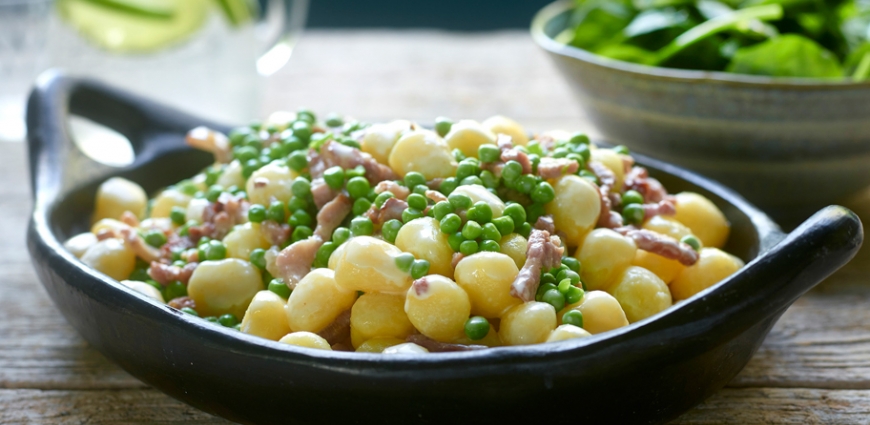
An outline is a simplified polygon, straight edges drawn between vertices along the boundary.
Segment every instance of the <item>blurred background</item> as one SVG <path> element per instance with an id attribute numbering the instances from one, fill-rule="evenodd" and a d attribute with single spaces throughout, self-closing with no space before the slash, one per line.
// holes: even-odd
<path id="1" fill-rule="evenodd" d="M 355 27 L 420 28 L 433 28 L 462 31 L 482 31 L 515 28 L 528 28 L 532 15 L 550 1 L 542 0 L 498 1 L 494 0 L 444 0 L 437 2 L 420 2 L 396 0 L 374 0 L 364 1 L 342 0 L 313 0 L 310 9 L 309 26 L 313 28 L 351 28 Z"/>

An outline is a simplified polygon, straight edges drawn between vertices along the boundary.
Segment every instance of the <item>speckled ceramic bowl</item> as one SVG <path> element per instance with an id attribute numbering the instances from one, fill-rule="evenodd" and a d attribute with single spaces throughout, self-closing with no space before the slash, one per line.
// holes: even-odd
<path id="1" fill-rule="evenodd" d="M 726 184 L 782 221 L 789 222 L 870 185 L 870 83 L 834 83 L 805 79 L 771 78 L 715 72 L 681 70 L 645 66 L 604 58 L 584 50 L 556 42 L 553 38 L 567 27 L 573 2 L 560 0 L 542 9 L 534 19 L 531 31 L 536 42 L 549 52 L 567 79 L 596 128 L 611 142 L 626 145 L 636 151 L 687 167 Z"/>

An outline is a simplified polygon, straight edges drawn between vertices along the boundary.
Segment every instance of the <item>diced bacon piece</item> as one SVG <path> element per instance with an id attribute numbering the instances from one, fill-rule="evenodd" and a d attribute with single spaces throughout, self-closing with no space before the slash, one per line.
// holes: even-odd
<path id="1" fill-rule="evenodd" d="M 669 259 L 678 260 L 682 265 L 690 266 L 696 263 L 699 258 L 699 254 L 692 247 L 673 238 L 656 232 L 644 229 L 637 229 L 630 227 L 624 227 L 616 230 L 620 233 L 633 240 L 639 249 L 653 253 Z"/>
<path id="2" fill-rule="evenodd" d="M 395 198 L 388 198 L 380 208 L 378 208 L 374 205 L 366 212 L 366 216 L 370 218 L 375 226 L 378 226 L 392 219 L 401 219 L 403 211 L 409 207 L 406 201 Z"/>
<path id="3" fill-rule="evenodd" d="M 195 301 L 191 298 L 187 296 L 178 297 L 171 300 L 166 304 L 172 307 L 179 310 L 185 308 L 190 308 L 196 310 L 196 305 Z"/>
<path id="4" fill-rule="evenodd" d="M 510 294 L 526 302 L 533 301 L 540 282 L 540 277 L 542 270 L 557 267 L 561 264 L 561 259 L 565 249 L 561 245 L 560 237 L 550 235 L 549 231 L 533 229 L 528 240 L 527 257 L 522 269 L 512 284 Z"/>
<path id="5" fill-rule="evenodd" d="M 339 191 L 334 190 L 327 184 L 323 178 L 316 178 L 311 183 L 311 191 L 315 206 L 319 209 L 321 208 L 338 195 Z"/>
<path id="6" fill-rule="evenodd" d="M 326 204 L 318 213 L 316 219 L 318 224 L 315 229 L 314 234 L 318 237 L 324 240 L 329 240 L 333 232 L 342 222 L 352 209 L 353 203 L 349 197 L 342 192 L 331 201 Z"/>
<path id="7" fill-rule="evenodd" d="M 317 252 L 324 242 L 320 237 L 315 235 L 306 239 L 295 242 L 282 250 L 276 258 L 277 276 L 281 277 L 290 289 L 294 289 L 297 283 L 309 273 Z"/>
<path id="8" fill-rule="evenodd" d="M 326 168 L 337 165 L 345 169 L 352 169 L 359 165 L 363 166 L 365 170 L 365 176 L 371 184 L 375 184 L 385 180 L 394 180 L 399 178 L 389 166 L 377 162 L 372 156 L 357 149 L 334 141 L 328 141 L 320 148 L 320 155 L 327 167 Z"/>
<path id="9" fill-rule="evenodd" d="M 555 226 L 552 215 L 546 215 L 544 216 L 540 216 L 536 222 L 534 226 L 535 229 L 547 231 L 551 234 L 555 234 L 556 232 Z"/>
<path id="10" fill-rule="evenodd" d="M 142 239 L 136 231 L 130 228 L 120 229 L 120 236 L 128 247 L 140 258 L 144 261 L 149 262 L 158 261 L 161 257 L 160 250 L 149 245 Z"/>
<path id="11" fill-rule="evenodd" d="M 289 238 L 291 234 L 291 230 L 289 224 L 280 223 L 280 224 L 272 220 L 265 220 L 260 225 L 261 235 L 273 246 L 282 246 Z"/>
<path id="12" fill-rule="evenodd" d="M 183 267 L 163 263 L 156 261 L 152 261 L 148 271 L 148 275 L 157 282 L 165 286 L 175 281 L 178 281 L 186 285 L 198 265 L 199 264 L 194 262 L 188 263 Z"/>
<path id="13" fill-rule="evenodd" d="M 420 334 L 414 334 L 407 337 L 405 341 L 417 344 L 431 352 L 457 352 L 479 350 L 489 348 L 483 345 L 465 345 L 439 342 Z"/>
<path id="14" fill-rule="evenodd" d="M 537 169 L 537 174 L 544 179 L 551 179 L 560 177 L 569 174 L 575 174 L 579 169 L 579 163 L 573 159 L 565 158 L 555 158 L 545 157 L 541 159 Z"/>
<path id="15" fill-rule="evenodd" d="M 379 194 L 387 191 L 393 194 L 393 196 L 399 199 L 404 200 L 408 197 L 411 192 L 409 189 L 401 185 L 394 181 L 390 180 L 384 180 L 376 185 L 375 189 L 375 193 Z"/>
<path id="16" fill-rule="evenodd" d="M 338 315 L 334 321 L 318 332 L 318 335 L 324 338 L 331 346 L 346 341 L 350 338 L 350 320 L 351 310 L 349 309 Z"/>

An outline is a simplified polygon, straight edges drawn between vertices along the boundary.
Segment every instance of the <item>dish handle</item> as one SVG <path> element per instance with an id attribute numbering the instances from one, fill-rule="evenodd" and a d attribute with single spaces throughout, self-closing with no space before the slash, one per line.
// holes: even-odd
<path id="1" fill-rule="evenodd" d="M 70 77 L 57 70 L 49 70 L 40 75 L 29 97 L 27 108 L 27 129 L 31 186 L 36 205 L 43 205 L 54 198 L 61 191 L 78 186 L 86 182 L 104 179 L 112 174 L 121 174 L 155 158 L 174 151 L 189 149 L 185 144 L 183 136 L 190 129 L 203 124 L 225 132 L 225 127 L 155 104 L 150 101 L 112 88 L 95 81 Z M 128 139 L 135 155 L 133 163 L 123 168 L 112 167 L 93 160 L 80 151 L 74 142 L 68 127 L 68 119 L 71 114 L 83 117 L 116 131 Z"/>
<path id="2" fill-rule="evenodd" d="M 854 257 L 863 242 L 863 225 L 854 212 L 842 206 L 829 206 L 816 213 L 774 246 L 720 285 L 701 293 L 699 298 L 692 299 L 679 308 L 682 312 L 671 330 L 684 336 L 695 333 L 694 338 L 714 343 L 730 336 L 734 336 L 772 316 L 780 314 L 801 296 L 836 271 Z"/>

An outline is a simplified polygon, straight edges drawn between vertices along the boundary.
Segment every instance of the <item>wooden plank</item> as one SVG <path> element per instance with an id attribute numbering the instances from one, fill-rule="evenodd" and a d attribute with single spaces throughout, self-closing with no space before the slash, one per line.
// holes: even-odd
<path id="1" fill-rule="evenodd" d="M 870 424 L 870 390 L 836 390 L 761 388 L 743 389 L 732 389 L 728 388 L 719 392 L 701 405 L 683 415 L 671 424 L 679 425 L 776 424 L 848 424 L 853 425 Z"/>
<path id="2" fill-rule="evenodd" d="M 70 391 L 17 390 L 0 390 L 0 423 L 7 424 L 131 424 L 227 424 L 231 422 L 210 415 L 173 399 L 155 390 L 146 389 L 142 390 L 132 390 Z"/>

